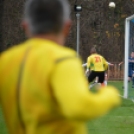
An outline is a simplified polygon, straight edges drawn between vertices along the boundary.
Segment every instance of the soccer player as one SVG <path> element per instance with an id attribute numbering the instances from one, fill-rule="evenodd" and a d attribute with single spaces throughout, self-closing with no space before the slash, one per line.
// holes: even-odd
<path id="1" fill-rule="evenodd" d="M 71 23 L 70 18 L 70 9 L 67 0 L 26 0 L 25 9 L 23 22 L 23 26 L 29 39 L 26 41 L 2 53 L 0 57 L 0 101 L 8 128 L 9 134 L 86 134 L 86 122 L 92 119 L 99 117 L 103 115 L 116 106 L 120 105 L 120 98 L 118 95 L 118 91 L 113 87 L 109 87 L 101 88 L 104 90 L 99 90 L 96 94 L 92 93 L 88 90 L 88 83 L 84 75 L 84 71 L 81 65 L 81 60 L 77 56 L 76 52 L 63 46 L 66 38 L 69 32 Z"/>
<path id="2" fill-rule="evenodd" d="M 132 79 L 132 88 L 134 88 L 134 52 L 132 51 L 128 60 L 128 81 L 129 83 Z M 124 62 L 123 61 L 119 63 L 119 66 L 123 64 Z"/>
<path id="3" fill-rule="evenodd" d="M 93 81 L 97 76 L 98 78 L 98 82 L 102 84 L 103 85 L 105 84 L 103 83 L 105 78 L 105 71 L 107 70 L 108 66 L 108 64 L 104 57 L 100 56 L 102 55 L 97 54 L 96 50 L 93 46 L 93 48 L 91 48 L 90 53 L 91 55 L 88 57 L 87 62 L 87 73 L 90 69 L 90 75 L 89 73 L 88 79 L 89 83 Z"/>
<path id="4" fill-rule="evenodd" d="M 96 77 L 94 82 L 90 85 L 90 89 L 91 88 L 97 84 L 98 84 L 98 77 Z M 107 85 L 108 77 L 106 71 L 105 73 L 104 82 L 103 82 L 106 87 Z M 109 62 L 107 62 L 108 64 L 108 66 L 113 66 L 115 65 Z M 87 66 L 87 63 L 81 65 L 84 67 Z M 87 70 L 86 75 L 88 76 L 87 72 L 88 72 Z"/>

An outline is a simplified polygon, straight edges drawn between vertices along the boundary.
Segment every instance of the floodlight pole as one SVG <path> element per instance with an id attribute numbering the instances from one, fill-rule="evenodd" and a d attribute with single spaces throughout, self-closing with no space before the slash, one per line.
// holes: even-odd
<path id="1" fill-rule="evenodd" d="M 76 45 L 77 56 L 79 56 L 79 52 L 80 40 L 80 13 L 76 13 L 77 23 L 77 47 Z"/>

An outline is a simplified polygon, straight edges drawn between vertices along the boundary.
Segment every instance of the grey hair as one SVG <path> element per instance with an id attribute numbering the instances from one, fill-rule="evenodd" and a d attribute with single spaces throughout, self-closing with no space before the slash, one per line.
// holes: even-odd
<path id="1" fill-rule="evenodd" d="M 24 14 L 24 18 L 25 20 L 29 25 L 29 29 L 32 35 L 33 34 L 39 34 L 54 33 L 59 33 L 63 26 L 66 21 L 70 20 L 70 6 L 67 0 L 27 0 L 25 4 Z"/>
<path id="2" fill-rule="evenodd" d="M 59 0 L 61 3 L 63 7 L 63 22 L 65 22 L 70 19 L 70 4 L 69 6 L 68 0 Z"/>

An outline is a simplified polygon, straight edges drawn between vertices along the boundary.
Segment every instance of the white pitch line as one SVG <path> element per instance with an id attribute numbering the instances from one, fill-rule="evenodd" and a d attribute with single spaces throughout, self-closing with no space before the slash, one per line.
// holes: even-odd
<path id="1" fill-rule="evenodd" d="M 134 102 L 134 99 L 124 98 L 125 97 L 119 94 L 119 96 L 125 99 L 130 100 L 133 102 Z"/>
<path id="2" fill-rule="evenodd" d="M 125 98 L 123 96 L 119 94 L 120 97 Z"/>

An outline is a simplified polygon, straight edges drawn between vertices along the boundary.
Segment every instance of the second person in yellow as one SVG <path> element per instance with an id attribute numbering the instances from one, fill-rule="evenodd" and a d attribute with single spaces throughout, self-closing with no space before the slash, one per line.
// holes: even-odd
<path id="1" fill-rule="evenodd" d="M 90 69 L 90 75 L 89 73 L 88 79 L 89 83 L 93 81 L 97 76 L 98 78 L 98 82 L 102 84 L 102 86 L 105 78 L 105 72 L 108 68 L 108 64 L 104 57 L 100 55 L 97 53 L 95 48 L 93 48 L 95 47 L 91 48 L 90 53 L 91 55 L 88 57 L 87 62 L 87 73 Z"/>

